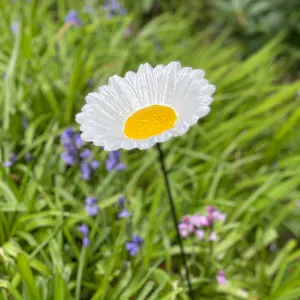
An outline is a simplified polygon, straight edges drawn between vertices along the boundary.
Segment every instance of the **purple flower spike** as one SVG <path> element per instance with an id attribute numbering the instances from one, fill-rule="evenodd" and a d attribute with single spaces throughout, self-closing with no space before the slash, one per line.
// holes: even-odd
<path id="1" fill-rule="evenodd" d="M 93 206 L 85 206 L 85 210 L 89 216 L 93 216 L 97 215 L 99 210 L 97 205 Z"/>
<path id="2" fill-rule="evenodd" d="M 90 157 L 91 155 L 91 151 L 88 149 L 87 148 L 83 149 L 80 153 L 80 157 L 85 159 Z"/>
<path id="3" fill-rule="evenodd" d="M 141 245 L 142 245 L 143 241 L 143 239 L 136 235 L 133 235 L 133 240 L 131 242 L 127 242 L 125 246 L 126 250 L 129 252 L 130 256 L 135 256 L 139 250 Z"/>
<path id="4" fill-rule="evenodd" d="M 91 179 L 92 175 L 92 171 L 88 163 L 82 163 L 81 166 L 81 175 L 82 179 L 87 180 L 87 181 Z"/>
<path id="5" fill-rule="evenodd" d="M 81 224 L 78 228 L 78 229 L 84 236 L 88 235 L 89 231 L 89 229 L 87 225 L 85 224 Z"/>
<path id="6" fill-rule="evenodd" d="M 69 11 L 64 20 L 66 22 L 64 23 L 69 23 L 75 26 L 79 26 L 80 25 L 80 21 L 78 17 L 77 11 L 76 10 L 72 10 L 70 11 Z"/>
<path id="7" fill-rule="evenodd" d="M 141 245 L 143 243 L 143 239 L 137 235 L 134 234 L 133 237 L 133 242 L 139 245 Z"/>
<path id="8" fill-rule="evenodd" d="M 139 246 L 135 243 L 131 242 L 127 242 L 126 245 L 126 250 L 129 252 L 130 256 L 135 256 L 137 253 L 139 249 Z"/>
<path id="9" fill-rule="evenodd" d="M 90 243 L 90 241 L 88 237 L 84 237 L 82 240 L 83 247 L 88 247 Z"/>
<path id="10" fill-rule="evenodd" d="M 125 166 L 121 163 L 120 162 L 120 151 L 118 150 L 116 151 L 109 152 L 106 162 L 106 168 L 109 172 L 115 169 L 118 170 L 124 170 L 125 168 Z"/>
<path id="11" fill-rule="evenodd" d="M 94 216 L 98 214 L 99 209 L 98 207 L 96 198 L 92 197 L 87 197 L 89 198 L 86 198 L 85 210 L 89 216 Z"/>
<path id="12" fill-rule="evenodd" d="M 122 207 L 125 203 L 125 198 L 126 197 L 122 196 L 118 199 L 117 205 L 118 204 L 119 207 Z"/>
<path id="13" fill-rule="evenodd" d="M 118 214 L 118 218 L 120 219 L 127 218 L 131 216 L 131 213 L 124 208 L 125 209 L 121 209 L 123 210 Z"/>
<path id="14" fill-rule="evenodd" d="M 100 163 L 96 160 L 94 160 L 90 162 L 90 167 L 94 170 L 98 169 L 100 165 Z"/>
<path id="15" fill-rule="evenodd" d="M 61 135 L 61 140 L 71 139 L 74 133 L 74 129 L 71 127 L 66 128 L 65 130 Z"/>
<path id="16" fill-rule="evenodd" d="M 85 201 L 86 205 L 90 205 L 89 206 L 97 204 L 97 199 L 94 197 L 87 197 Z"/>
<path id="17" fill-rule="evenodd" d="M 11 25 L 11 30 L 14 35 L 15 35 L 19 32 L 20 28 L 20 26 L 19 22 L 13 22 Z"/>
<path id="18" fill-rule="evenodd" d="M 81 137 L 80 134 L 81 133 L 75 133 L 73 137 L 73 140 L 77 148 L 81 148 L 84 144 L 84 142 Z"/>
<path id="19" fill-rule="evenodd" d="M 119 0 L 107 0 L 105 4 L 104 6 L 103 4 L 103 9 L 107 11 L 108 11 L 108 13 L 107 17 L 109 18 L 115 15 L 120 14 L 118 15 L 123 15 L 127 14 L 127 10 L 120 5 Z"/>
<path id="20" fill-rule="evenodd" d="M 226 285 L 227 283 L 227 279 L 226 279 L 224 270 L 220 270 L 217 275 L 216 278 L 217 281 L 219 285 Z"/>
<path id="21" fill-rule="evenodd" d="M 66 151 L 61 154 L 61 158 L 62 158 L 66 165 L 75 165 L 77 162 L 77 157 L 71 153 L 67 151 Z"/>
<path id="22" fill-rule="evenodd" d="M 9 160 L 3 163 L 2 166 L 5 168 L 10 167 L 14 165 L 17 159 L 16 155 L 14 153 L 10 153 L 10 155 Z"/>

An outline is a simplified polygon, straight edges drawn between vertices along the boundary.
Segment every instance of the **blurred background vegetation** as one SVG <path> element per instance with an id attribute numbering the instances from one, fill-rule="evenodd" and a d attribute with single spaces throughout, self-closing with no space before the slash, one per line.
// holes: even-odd
<path id="1" fill-rule="evenodd" d="M 127 167 L 125 171 L 109 170 L 105 167 L 109 154 L 86 144 L 100 164 L 90 180 L 83 180 L 79 165 L 67 167 L 60 156 L 64 150 L 59 137 L 70 126 L 78 130 L 73 118 L 83 105 L 86 94 L 105 84 L 110 76 L 136 70 L 141 63 L 165 64 L 177 59 L 184 65 L 205 70 L 209 81 L 218 87 L 211 113 L 183 137 L 163 144 L 179 217 L 204 212 L 206 205 L 213 205 L 227 215 L 226 222 L 215 227 L 219 240 L 212 246 L 191 236 L 184 241 L 196 299 L 300 299 L 300 222 L 300 154 L 299 147 L 300 103 L 298 74 L 300 18 L 300 5 L 298 0 L 217 0 L 129 1 L 19 0 L 1 0 L 0 5 L 0 95 L 0 158 L 2 165 L 0 169 L 0 299 L 30 300 L 35 299 L 148 299 L 188 299 L 173 228 L 159 167 L 155 150 L 122 152 L 121 160 Z M 134 258 L 128 255 L 124 246 L 131 238 L 133 232 L 145 239 L 138 254 Z M 99 214 L 90 217 L 85 211 L 85 197 L 97 197 Z M 132 217 L 118 219 L 118 198 L 126 195 L 126 206 Z M 77 227 L 84 223 L 89 227 L 89 247 L 82 247 L 82 236 Z M 219 286 L 215 275 L 223 269 L 229 284 Z"/>

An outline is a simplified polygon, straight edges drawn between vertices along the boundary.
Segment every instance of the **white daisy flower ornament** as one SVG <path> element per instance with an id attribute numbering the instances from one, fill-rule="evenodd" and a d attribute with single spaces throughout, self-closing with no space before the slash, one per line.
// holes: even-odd
<path id="1" fill-rule="evenodd" d="M 121 148 L 128 150 L 135 148 L 146 149 L 154 145 L 168 140 L 172 137 L 182 135 L 202 117 L 208 114 L 210 110 L 209 106 L 213 99 L 211 97 L 215 90 L 215 86 L 211 85 L 204 77 L 205 73 L 203 70 L 184 67 L 178 62 L 172 62 L 167 65 L 158 65 L 154 68 L 147 63 L 140 66 L 137 72 L 127 72 L 124 78 L 115 75 L 109 78 L 108 84 L 99 88 L 98 92 L 94 92 L 87 95 L 86 102 L 80 113 L 76 115 L 76 121 L 80 124 L 81 136 L 84 141 L 90 141 L 97 146 L 101 146 L 108 151 L 117 150 Z"/>

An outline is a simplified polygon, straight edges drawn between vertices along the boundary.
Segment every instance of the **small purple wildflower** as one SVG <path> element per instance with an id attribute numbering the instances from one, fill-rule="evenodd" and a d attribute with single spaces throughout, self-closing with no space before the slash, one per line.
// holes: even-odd
<path id="1" fill-rule="evenodd" d="M 11 25 L 11 30 L 14 35 L 16 35 L 19 31 L 20 27 L 20 23 L 18 22 L 13 22 Z"/>
<path id="2" fill-rule="evenodd" d="M 94 216 L 98 214 L 99 209 L 98 207 L 96 198 L 92 197 L 87 197 L 85 203 L 85 210 L 89 216 Z"/>
<path id="3" fill-rule="evenodd" d="M 83 237 L 82 241 L 83 247 L 88 247 L 90 243 L 90 241 L 88 237 L 86 236 L 84 237 Z"/>
<path id="4" fill-rule="evenodd" d="M 118 199 L 117 205 L 118 204 L 119 207 L 123 207 L 125 203 L 125 198 L 126 197 L 122 196 Z"/>
<path id="5" fill-rule="evenodd" d="M 194 227 L 192 225 L 185 222 L 183 222 L 178 225 L 178 229 L 181 236 L 185 238 L 191 233 L 194 231 Z"/>
<path id="6" fill-rule="evenodd" d="M 134 234 L 133 237 L 133 242 L 139 245 L 141 245 L 143 243 L 143 239 L 137 235 Z"/>
<path id="7" fill-rule="evenodd" d="M 61 140 L 72 139 L 72 137 L 74 133 L 74 129 L 71 127 L 67 127 L 69 128 L 66 128 L 64 132 L 61 135 Z"/>
<path id="8" fill-rule="evenodd" d="M 118 213 L 118 218 L 120 219 L 127 218 L 131 216 L 131 213 L 124 208 L 123 208 L 119 214 Z"/>
<path id="9" fill-rule="evenodd" d="M 119 0 L 107 0 L 105 4 L 103 5 L 103 9 L 108 12 L 107 17 L 110 18 L 114 16 L 115 15 L 123 15 L 127 14 L 127 10 L 120 5 Z"/>
<path id="10" fill-rule="evenodd" d="M 79 26 L 81 23 L 78 17 L 78 14 L 76 10 L 70 10 L 67 15 L 66 15 L 64 20 L 66 24 L 67 23 L 68 23 L 74 26 Z"/>
<path id="11" fill-rule="evenodd" d="M 79 231 L 85 236 L 87 236 L 89 232 L 89 229 L 87 225 L 85 224 L 81 224 L 78 228 Z"/>
<path id="12" fill-rule="evenodd" d="M 60 138 L 61 143 L 65 151 L 61 155 L 61 157 L 65 163 L 67 165 L 71 166 L 76 165 L 80 165 L 81 177 L 85 180 L 90 180 L 93 175 L 95 170 L 99 168 L 99 162 L 93 159 L 91 151 L 87 148 L 83 148 L 84 142 L 81 137 L 79 132 L 75 132 L 73 128 L 70 127 L 65 129 Z"/>
<path id="13" fill-rule="evenodd" d="M 81 137 L 80 133 L 75 133 L 73 136 L 73 140 L 77 148 L 81 148 L 84 144 L 84 142 Z"/>
<path id="14" fill-rule="evenodd" d="M 106 168 L 109 172 L 115 169 L 118 170 L 124 170 L 125 168 L 125 166 L 121 163 L 120 162 L 120 151 L 119 150 L 115 151 L 109 152 L 108 157 L 106 160 Z"/>
<path id="15" fill-rule="evenodd" d="M 9 160 L 3 163 L 2 166 L 5 168 L 10 167 L 14 165 L 17 159 L 16 155 L 14 153 L 10 153 Z"/>
<path id="16" fill-rule="evenodd" d="M 70 151 L 66 151 L 61 154 L 61 158 L 62 158 L 66 165 L 75 165 L 77 162 L 77 157 Z"/>
<path id="17" fill-rule="evenodd" d="M 94 160 L 90 162 L 90 167 L 93 169 L 91 170 L 95 170 L 99 168 L 100 164 L 97 160 Z"/>
<path id="18" fill-rule="evenodd" d="M 226 279 L 224 270 L 220 270 L 217 275 L 216 278 L 217 281 L 220 286 L 222 285 L 226 285 L 227 283 L 227 279 Z"/>
<path id="19" fill-rule="evenodd" d="M 86 149 L 82 149 L 80 153 L 80 157 L 85 159 L 90 157 L 91 155 L 91 151 L 89 149 L 85 148 Z"/>
<path id="20" fill-rule="evenodd" d="M 215 221 L 217 220 L 222 221 L 222 222 L 226 220 L 226 214 L 222 214 L 220 211 L 216 210 L 212 213 L 213 220 Z"/>
<path id="21" fill-rule="evenodd" d="M 95 205 L 97 203 L 97 199 L 94 197 L 87 197 L 85 201 L 86 205 L 90 205 L 88 206 Z"/>
<path id="22" fill-rule="evenodd" d="M 141 245 L 142 245 L 143 241 L 143 239 L 136 235 L 133 235 L 133 238 L 131 242 L 127 242 L 125 246 L 126 250 L 129 252 L 130 256 L 135 256 L 139 250 Z"/>
<path id="23" fill-rule="evenodd" d="M 207 226 L 209 226 L 209 222 L 206 216 L 196 215 L 194 215 L 190 217 L 190 223 L 196 227 Z"/>

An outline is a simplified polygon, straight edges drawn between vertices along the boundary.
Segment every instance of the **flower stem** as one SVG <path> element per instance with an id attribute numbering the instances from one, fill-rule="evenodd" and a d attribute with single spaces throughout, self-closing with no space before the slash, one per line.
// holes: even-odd
<path id="1" fill-rule="evenodd" d="M 167 172 L 165 167 L 163 151 L 158 143 L 156 145 L 158 150 L 160 163 L 162 172 L 164 176 L 164 179 L 167 192 L 170 206 L 173 220 L 174 221 L 174 225 L 176 232 L 177 237 L 177 241 L 180 247 L 181 256 L 184 267 L 185 268 L 186 278 L 188 285 L 189 295 L 191 300 L 193 300 L 192 289 L 192 288 L 189 275 L 189 271 L 187 265 L 185 254 L 181 237 L 179 231 L 178 226 L 178 222 L 176 214 L 176 211 L 169 181 Z"/>

